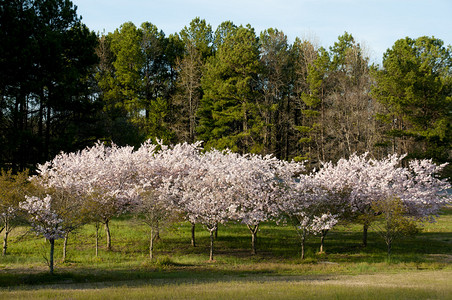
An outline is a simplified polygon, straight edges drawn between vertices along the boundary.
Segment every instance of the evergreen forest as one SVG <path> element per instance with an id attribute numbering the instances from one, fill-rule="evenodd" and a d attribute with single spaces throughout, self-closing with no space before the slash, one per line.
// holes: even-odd
<path id="1" fill-rule="evenodd" d="M 154 24 L 147 22 L 137 25 L 127 21 L 112 33 L 95 33 L 84 24 L 70 0 L 0 0 L 0 168 L 22 171 L 49 160 L 62 151 L 72 152 L 93 146 L 97 141 L 139 147 L 147 138 L 166 144 L 202 141 L 205 149 L 228 149 L 240 153 L 271 154 L 281 160 L 306 160 L 309 168 L 317 168 L 322 161 L 332 161 L 368 152 L 370 156 L 380 159 L 390 154 L 408 154 L 406 158 L 430 158 L 437 163 L 452 162 L 452 46 L 433 36 L 401 37 L 383 55 L 381 65 L 372 64 L 366 50 L 347 31 L 326 49 L 307 39 L 297 38 L 291 44 L 282 29 L 269 28 L 257 33 L 251 25 L 238 25 L 226 20 L 215 29 L 202 18 L 195 18 L 177 33 L 167 35 Z M 442 175 L 450 178 L 452 173 L 450 165 Z"/>

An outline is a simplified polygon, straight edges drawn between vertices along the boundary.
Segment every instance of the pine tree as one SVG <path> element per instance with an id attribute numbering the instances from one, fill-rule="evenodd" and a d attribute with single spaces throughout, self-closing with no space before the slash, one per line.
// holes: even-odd
<path id="1" fill-rule="evenodd" d="M 180 141 L 185 141 L 194 142 L 196 139 L 196 129 L 198 122 L 196 115 L 201 97 L 203 93 L 201 86 L 201 80 L 203 71 L 207 58 L 213 54 L 213 35 L 211 27 L 203 20 L 196 18 L 190 23 L 190 27 L 186 27 L 180 32 L 181 40 L 184 45 L 184 51 L 183 56 L 177 63 L 178 68 L 177 91 L 173 98 L 173 104 L 176 110 L 176 116 L 173 126 Z"/>
<path id="2" fill-rule="evenodd" d="M 424 37 L 415 39 L 407 38 L 396 41 L 392 48 L 387 50 L 384 55 L 382 69 L 374 70 L 373 75 L 376 82 L 372 89 L 372 95 L 385 107 L 387 112 L 379 115 L 380 119 L 387 122 L 389 129 L 386 133 L 392 144 L 394 153 L 407 152 L 413 157 L 422 158 L 432 158 L 439 162 L 451 161 L 452 131 L 452 81 L 451 72 L 452 68 L 451 49 L 444 46 L 442 41 L 433 37 Z"/>
<path id="3" fill-rule="evenodd" d="M 329 54 L 324 48 L 320 48 L 317 52 L 317 57 L 312 63 L 307 66 L 307 77 L 306 79 L 308 90 L 301 93 L 301 98 L 303 106 L 302 112 L 303 118 L 303 124 L 296 127 L 301 134 L 300 142 L 304 150 L 300 159 L 308 159 L 310 163 L 316 165 L 321 161 L 325 161 L 325 154 L 326 100 L 328 91 L 327 86 L 328 75 L 330 60 Z"/>
<path id="4" fill-rule="evenodd" d="M 256 111 L 256 102 L 258 97 L 257 84 L 257 77 L 259 73 L 259 60 L 258 42 L 253 28 L 240 26 L 236 32 L 228 34 L 214 56 L 207 63 L 205 75 L 202 81 L 204 93 L 199 111 L 200 123 L 198 127 L 199 138 L 207 142 L 207 147 L 224 148 L 229 148 L 235 151 L 248 152 L 262 152 L 262 143 L 259 133 L 262 127 L 259 116 Z"/>

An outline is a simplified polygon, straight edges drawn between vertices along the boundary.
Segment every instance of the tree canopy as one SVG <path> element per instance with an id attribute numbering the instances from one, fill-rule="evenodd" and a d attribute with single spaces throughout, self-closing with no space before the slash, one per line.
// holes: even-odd
<path id="1" fill-rule="evenodd" d="M 67 0 L 0 0 L 0 7 L 0 130 L 0 167 L 17 171 L 30 168 L 51 158 L 61 151 L 76 151 L 92 145 L 98 140 L 137 147 L 146 139 L 161 140 L 165 143 L 204 141 L 206 148 L 230 149 L 241 153 L 272 154 L 283 160 L 309 160 L 308 168 L 320 167 L 321 162 L 368 152 L 374 157 L 381 158 L 389 154 L 408 154 L 407 158 L 431 158 L 440 163 L 451 161 L 451 107 L 452 103 L 451 48 L 435 37 L 402 38 L 385 52 L 382 65 L 371 65 L 366 51 L 351 33 L 344 32 L 331 47 L 319 47 L 315 42 L 298 38 L 291 44 L 281 29 L 269 28 L 257 34 L 251 25 L 237 25 L 229 21 L 222 22 L 216 29 L 198 16 L 177 33 L 167 35 L 151 22 L 136 25 L 130 22 L 125 23 L 113 32 L 96 34 L 84 25 L 73 3 Z"/>

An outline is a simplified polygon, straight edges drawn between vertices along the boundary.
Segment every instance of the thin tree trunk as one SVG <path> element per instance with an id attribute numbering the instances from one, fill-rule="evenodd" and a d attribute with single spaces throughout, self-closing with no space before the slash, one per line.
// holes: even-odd
<path id="1" fill-rule="evenodd" d="M 25 169 L 25 161 L 26 157 L 27 145 L 26 139 L 22 138 L 23 134 L 26 130 L 27 116 L 26 97 L 26 93 L 21 88 L 18 94 L 18 99 L 16 101 L 17 122 L 18 120 L 17 127 L 15 126 L 13 127 L 17 129 L 18 136 L 17 143 L 17 151 L 15 151 L 15 160 L 18 166 L 18 170 L 22 170 Z M 14 168 L 14 161 L 13 163 L 13 170 Z"/>
<path id="2" fill-rule="evenodd" d="M 209 260 L 212 261 L 213 261 L 214 257 L 214 232 L 217 228 L 219 226 L 214 226 L 213 228 L 209 229 L 210 233 L 210 256 Z"/>
<path id="3" fill-rule="evenodd" d="M 51 110 L 49 100 L 50 102 L 50 95 L 49 97 L 46 114 L 46 120 L 45 133 L 44 153 L 44 159 L 47 160 L 49 159 L 49 153 L 51 129 Z"/>
<path id="4" fill-rule="evenodd" d="M 218 226 L 217 226 L 214 232 L 214 238 L 217 239 L 218 237 Z"/>
<path id="5" fill-rule="evenodd" d="M 20 93 L 18 93 L 15 100 L 14 107 L 14 113 L 12 114 L 13 132 L 20 133 L 21 133 L 21 131 L 19 127 L 19 111 Z M 13 154 L 13 158 L 12 165 L 13 171 L 17 170 L 18 169 L 20 164 L 19 159 L 17 152 L 16 150 Z M 13 138 L 14 147 L 17 149 L 20 147 L 18 135 L 17 133 Z"/>
<path id="6" fill-rule="evenodd" d="M 149 253 L 150 259 L 152 262 L 153 258 L 154 241 L 155 238 L 154 233 L 154 228 L 151 227 L 150 242 Z"/>
<path id="7" fill-rule="evenodd" d="M 7 252 L 7 243 L 8 235 L 10 231 L 10 230 L 6 224 L 5 226 L 5 232 L 3 241 L 3 245 L 2 256 L 6 256 Z"/>
<path id="8" fill-rule="evenodd" d="M 67 247 L 69 232 L 66 232 L 64 237 L 63 246 L 63 251 L 62 262 L 64 263 L 66 261 Z"/>
<path id="9" fill-rule="evenodd" d="M 246 135 L 247 137 L 248 128 L 247 119 L 247 112 L 246 103 L 244 102 L 242 103 L 243 119 L 243 133 L 245 133 L 245 137 Z M 246 137 L 244 141 L 245 151 L 248 151 L 249 149 L 249 139 L 250 138 Z"/>
<path id="10" fill-rule="evenodd" d="M 321 127 L 320 131 L 321 137 L 321 148 L 320 146 L 322 161 L 325 161 L 325 118 L 324 99 L 324 92 L 322 88 L 321 95 Z"/>
<path id="11" fill-rule="evenodd" d="M 322 230 L 321 235 L 320 251 L 320 253 L 324 253 L 324 240 L 328 232 L 328 230 Z"/>
<path id="12" fill-rule="evenodd" d="M 52 238 L 53 239 L 49 239 L 50 245 L 50 251 L 49 266 L 49 270 L 51 275 L 53 275 L 54 267 L 54 239 Z"/>
<path id="13" fill-rule="evenodd" d="M 388 262 L 392 261 L 391 260 L 391 257 L 392 243 L 390 240 L 388 243 L 387 241 L 387 254 Z"/>
<path id="14" fill-rule="evenodd" d="M 287 99 L 286 104 L 286 112 L 285 121 L 287 125 L 288 126 L 284 126 L 284 131 L 285 149 L 284 160 L 289 160 L 289 129 L 287 128 L 292 128 L 289 126 L 291 126 L 288 120 L 290 113 L 290 100 L 288 96 L 285 98 Z"/>
<path id="15" fill-rule="evenodd" d="M 363 236 L 362 245 L 363 247 L 367 247 L 368 231 L 369 224 L 367 223 L 366 222 L 363 226 Z"/>
<path id="16" fill-rule="evenodd" d="M 112 250 L 111 242 L 111 238 L 109 226 L 109 220 L 106 220 L 104 224 L 105 224 L 105 228 L 107 241 L 107 250 L 110 251 Z"/>
<path id="17" fill-rule="evenodd" d="M 251 225 L 247 225 L 247 226 L 250 231 L 252 235 L 252 249 L 251 253 L 254 255 L 257 254 L 256 247 L 257 234 L 259 226 L 259 224 L 253 226 Z"/>
<path id="18" fill-rule="evenodd" d="M 41 156 L 43 155 L 43 133 L 44 107 L 44 92 L 42 88 L 40 90 L 39 99 L 40 97 L 39 103 L 39 107 L 38 120 L 39 118 L 38 125 L 38 138 L 39 136 L 38 150 Z M 41 157 L 41 159 L 44 159 L 44 157 Z"/>
<path id="19" fill-rule="evenodd" d="M 320 241 L 320 246 L 319 253 L 323 253 L 324 251 L 324 236 L 325 235 L 321 234 Z"/>
<path id="20" fill-rule="evenodd" d="M 156 229 L 155 236 L 155 240 L 158 241 L 160 240 L 160 231 L 158 226 Z"/>
<path id="21" fill-rule="evenodd" d="M 195 115 L 193 107 L 193 91 L 192 84 L 190 84 L 189 93 L 189 135 L 189 139 L 190 143 L 193 143 L 194 141 L 194 131 L 195 125 L 194 121 Z"/>
<path id="22" fill-rule="evenodd" d="M 95 226 L 96 228 L 96 235 L 95 252 L 95 256 L 98 257 L 99 241 L 99 222 L 96 222 Z"/>
<path id="23" fill-rule="evenodd" d="M 305 257 L 305 236 L 303 232 L 303 235 L 301 239 L 301 259 L 303 260 Z"/>
<path id="24" fill-rule="evenodd" d="M 196 247 L 195 236 L 195 223 L 191 223 L 192 227 L 191 228 L 191 245 L 194 247 Z"/>

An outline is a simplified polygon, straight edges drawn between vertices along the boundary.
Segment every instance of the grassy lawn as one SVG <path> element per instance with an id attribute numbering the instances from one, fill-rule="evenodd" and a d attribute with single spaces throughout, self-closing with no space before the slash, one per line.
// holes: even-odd
<path id="1" fill-rule="evenodd" d="M 277 226 L 272 223 L 262 224 L 258 236 L 258 255 L 251 255 L 251 235 L 245 226 L 236 223 L 220 227 L 215 244 L 215 262 L 209 262 L 209 233 L 200 226 L 196 229 L 197 247 L 190 246 L 190 224 L 180 223 L 160 233 L 161 239 L 155 247 L 155 260 L 151 262 L 148 257 L 149 232 L 146 227 L 127 217 L 113 220 L 111 226 L 113 251 L 105 251 L 105 235 L 101 240 L 99 256 L 95 257 L 95 230 L 93 225 L 87 225 L 70 236 L 67 262 L 61 263 L 62 241 L 57 241 L 55 275 L 49 276 L 44 256 L 48 255 L 48 245 L 43 239 L 27 232 L 28 228 L 16 228 L 10 236 L 7 256 L 0 258 L 0 299 L 38 299 L 42 298 L 95 299 L 149 298 L 160 299 L 337 299 L 452 299 L 452 208 L 443 212 L 437 223 L 425 224 L 420 234 L 395 241 L 391 262 L 387 261 L 384 242 L 374 231 L 369 231 L 369 242 L 366 248 L 360 246 L 362 237 L 361 228 L 355 225 L 337 227 L 326 236 L 326 253 L 319 254 L 319 237 L 311 237 L 307 245 L 307 259 L 301 260 L 298 240 L 295 231 L 289 226 Z"/>

